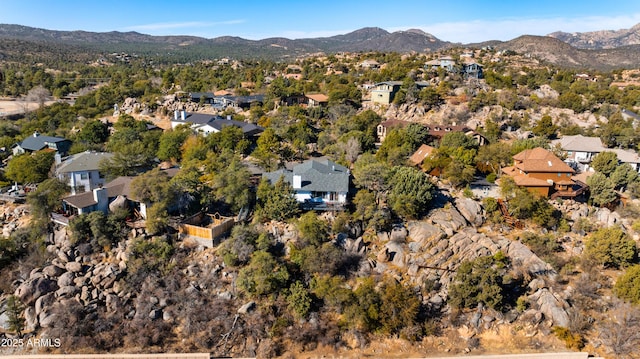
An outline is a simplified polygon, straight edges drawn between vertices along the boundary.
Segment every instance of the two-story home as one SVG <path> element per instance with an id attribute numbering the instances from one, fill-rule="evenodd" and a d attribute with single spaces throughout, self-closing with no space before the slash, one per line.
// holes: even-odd
<path id="1" fill-rule="evenodd" d="M 95 188 L 90 191 L 68 196 L 62 199 L 64 212 L 67 217 L 89 213 L 95 211 L 101 211 L 106 214 L 114 207 L 120 206 L 132 209 L 132 211 L 144 219 L 147 219 L 147 208 L 148 204 L 132 196 L 131 191 L 131 183 L 137 177 L 129 176 L 121 176 L 105 184 L 101 187 Z M 161 171 L 168 176 L 173 177 L 177 172 L 178 168 L 172 168 Z M 170 211 L 175 209 L 176 204 L 174 203 Z"/>
<path id="2" fill-rule="evenodd" d="M 68 185 L 71 189 L 71 193 L 74 194 L 91 191 L 95 188 L 101 187 L 105 183 L 105 179 L 101 175 L 99 171 L 101 162 L 113 157 L 112 153 L 94 152 L 87 151 L 67 157 L 62 161 L 56 163 L 55 174 L 57 178 Z M 57 156 L 56 160 L 60 157 Z"/>
<path id="3" fill-rule="evenodd" d="M 599 137 L 588 137 L 580 135 L 573 136 L 564 136 L 551 142 L 552 146 L 559 146 L 566 154 L 566 162 L 582 171 L 588 170 L 593 157 L 599 153 L 607 150 Z"/>
<path id="4" fill-rule="evenodd" d="M 560 197 L 574 198 L 583 192 L 587 188 L 584 184 L 574 181 L 572 177 L 575 173 L 575 170 L 549 151 L 538 146 L 537 148 L 525 150 L 513 156 L 514 165 L 502 169 L 503 174 L 512 178 L 516 184 L 542 196 L 555 198 Z"/>
<path id="5" fill-rule="evenodd" d="M 479 79 L 483 79 L 483 67 L 477 62 L 470 58 L 464 58 L 462 66 L 462 73 L 464 77 L 468 78 Z"/>
<path id="6" fill-rule="evenodd" d="M 13 154 L 16 155 L 48 149 L 53 150 L 62 155 L 66 155 L 71 147 L 71 141 L 63 138 L 42 135 L 36 131 L 34 134 L 26 138 L 22 141 L 13 146 Z"/>
<path id="7" fill-rule="evenodd" d="M 635 152 L 631 150 L 612 148 L 605 147 L 599 137 L 588 137 L 580 135 L 574 136 L 564 136 L 558 140 L 552 141 L 552 145 L 558 146 L 565 152 L 567 156 L 565 161 L 576 168 L 582 171 L 587 171 L 592 170 L 590 164 L 594 157 L 598 154 L 605 151 L 616 153 L 619 162 L 628 164 L 637 171 L 640 171 L 640 156 Z"/>
<path id="8" fill-rule="evenodd" d="M 347 168 L 327 159 L 311 159 L 293 167 L 292 170 L 283 169 L 263 174 L 263 177 L 273 183 L 277 182 L 281 176 L 288 183 L 292 185 L 296 199 L 304 209 L 325 210 L 340 209 L 347 203 L 347 199 L 350 187 L 350 172 Z"/>
<path id="9" fill-rule="evenodd" d="M 188 125 L 196 131 L 206 136 L 211 133 L 219 132 L 225 127 L 230 126 L 234 126 L 242 129 L 244 135 L 248 138 L 260 135 L 264 130 L 263 128 L 252 123 L 233 120 L 228 116 L 225 118 L 215 115 L 196 113 L 188 113 L 183 110 L 181 111 L 175 111 L 174 117 L 171 121 L 171 126 L 173 130 L 180 125 Z"/>
<path id="10" fill-rule="evenodd" d="M 450 72 L 454 71 L 455 67 L 455 61 L 452 57 L 448 56 L 444 56 L 437 59 L 431 60 L 426 62 L 425 65 L 425 69 L 428 70 L 433 70 L 441 68 L 445 69 L 446 71 Z"/>
<path id="11" fill-rule="evenodd" d="M 392 103 L 396 93 L 399 91 L 403 83 L 402 81 L 388 81 L 384 82 L 376 83 L 370 91 L 370 97 L 372 102 L 389 105 L 388 104 Z M 419 90 L 430 85 L 428 82 L 419 81 L 415 83 Z"/>

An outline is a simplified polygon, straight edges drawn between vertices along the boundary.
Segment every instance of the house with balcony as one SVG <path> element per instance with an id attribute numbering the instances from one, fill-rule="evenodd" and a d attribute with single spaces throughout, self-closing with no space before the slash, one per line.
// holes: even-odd
<path id="1" fill-rule="evenodd" d="M 584 192 L 587 188 L 586 184 L 572 179 L 576 171 L 551 152 L 538 146 L 537 148 L 525 150 L 513 156 L 514 163 L 513 166 L 502 168 L 502 174 L 511 177 L 514 181 L 516 185 L 523 187 L 543 197 L 558 198 L 575 198 Z"/>
<path id="2" fill-rule="evenodd" d="M 104 185 L 105 179 L 100 172 L 100 163 L 113 157 L 114 156 L 110 153 L 85 151 L 68 157 L 63 160 L 59 161 L 60 157 L 56 154 L 55 176 L 61 181 L 67 184 L 70 188 L 73 195 L 84 192 L 89 192 Z"/>
<path id="3" fill-rule="evenodd" d="M 557 146 L 566 153 L 565 163 L 566 162 L 581 171 L 585 171 L 589 169 L 589 165 L 594 157 L 599 153 L 607 150 L 599 137 L 588 137 L 580 135 L 573 136 L 564 136 L 556 140 L 552 141 L 551 146 Z"/>
<path id="4" fill-rule="evenodd" d="M 147 219 L 147 208 L 149 204 L 136 198 L 131 192 L 131 184 L 136 177 L 132 176 L 121 176 L 105 184 L 101 187 L 95 188 L 90 191 L 68 196 L 62 199 L 63 205 L 64 217 L 68 219 L 74 216 L 88 213 L 96 211 L 100 211 L 106 214 L 116 208 L 128 208 L 137 216 L 144 219 Z M 178 172 L 177 168 L 163 170 L 159 173 L 172 177 Z M 179 204 L 175 203 L 170 206 L 169 211 L 174 211 Z"/>
<path id="5" fill-rule="evenodd" d="M 349 169 L 332 161 L 325 159 L 315 158 L 296 165 L 290 170 L 286 169 L 282 169 L 272 172 L 264 173 L 262 177 L 273 183 L 277 182 L 281 176 L 284 181 L 292 185 L 295 197 L 298 202 L 303 209 L 326 210 L 342 209 L 346 205 L 350 187 L 350 173 Z"/>
<path id="6" fill-rule="evenodd" d="M 566 153 L 566 157 L 565 162 L 581 171 L 588 171 L 593 170 L 590 165 L 594 157 L 598 154 L 606 151 L 616 153 L 619 162 L 628 164 L 634 169 L 640 173 L 640 156 L 634 151 L 626 149 L 612 148 L 605 147 L 599 137 L 588 137 L 580 135 L 574 136 L 564 136 L 558 140 L 552 141 L 552 146 L 557 146 Z"/>

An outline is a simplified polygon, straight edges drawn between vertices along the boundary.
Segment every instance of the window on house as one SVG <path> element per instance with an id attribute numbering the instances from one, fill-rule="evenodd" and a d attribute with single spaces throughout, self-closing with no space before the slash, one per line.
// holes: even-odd
<path id="1" fill-rule="evenodd" d="M 87 180 L 88 178 L 88 173 L 84 172 L 86 173 L 81 173 L 80 177 L 82 181 L 83 180 Z"/>
<path id="2" fill-rule="evenodd" d="M 557 175 L 559 176 L 557 177 L 561 177 L 561 175 L 562 175 L 559 171 Z"/>

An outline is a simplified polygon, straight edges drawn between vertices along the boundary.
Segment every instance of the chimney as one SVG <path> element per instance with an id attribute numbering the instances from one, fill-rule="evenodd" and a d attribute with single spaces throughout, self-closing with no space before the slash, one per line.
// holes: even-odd
<path id="1" fill-rule="evenodd" d="M 176 122 L 179 118 L 179 112 L 180 111 L 176 110 L 174 112 L 174 120 L 176 120 Z"/>
<path id="2" fill-rule="evenodd" d="M 106 188 L 96 188 L 94 189 L 93 190 L 93 197 L 95 202 L 97 202 L 97 210 L 101 211 L 106 214 L 108 211 L 108 193 Z"/>
<path id="3" fill-rule="evenodd" d="M 226 119 L 229 121 L 231 121 L 232 117 L 231 115 L 227 115 Z"/>
<path id="4" fill-rule="evenodd" d="M 182 121 L 186 121 L 186 110 L 182 110 L 181 113 L 181 117 Z"/>
<path id="5" fill-rule="evenodd" d="M 37 131 L 34 131 L 33 136 L 33 137 L 37 137 L 41 134 Z"/>
<path id="6" fill-rule="evenodd" d="M 61 157 L 60 153 L 56 152 L 56 154 L 54 156 L 55 163 L 56 165 L 60 165 L 61 163 Z"/>
<path id="7" fill-rule="evenodd" d="M 302 180 L 300 175 L 294 175 L 293 178 L 293 183 L 292 185 L 293 189 L 301 189 L 302 185 Z"/>

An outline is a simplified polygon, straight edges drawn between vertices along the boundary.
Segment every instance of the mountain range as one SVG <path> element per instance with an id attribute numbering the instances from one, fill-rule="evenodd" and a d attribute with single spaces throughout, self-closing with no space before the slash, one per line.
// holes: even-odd
<path id="1" fill-rule="evenodd" d="M 363 28 L 346 34 L 329 37 L 300 39 L 270 38 L 259 40 L 249 40 L 238 37 L 226 36 L 209 39 L 192 36 L 155 36 L 132 32 L 118 32 L 56 31 L 18 25 L 0 24 L 0 60 L 42 62 L 46 60 L 75 58 L 80 61 L 101 54 L 115 52 L 125 52 L 149 57 L 161 62 L 184 62 L 196 60 L 226 57 L 235 58 L 262 58 L 281 59 L 316 53 L 359 52 L 369 51 L 392 52 L 432 52 L 453 47 L 478 47 L 490 45 L 501 50 L 511 50 L 521 53 L 527 53 L 553 64 L 569 67 L 603 69 L 640 67 L 640 24 L 625 30 L 608 30 L 580 33 L 555 32 L 545 36 L 524 35 L 509 41 L 488 41 L 483 43 L 469 44 L 454 43 L 438 39 L 431 34 L 415 29 L 393 32 L 375 27 Z"/>

